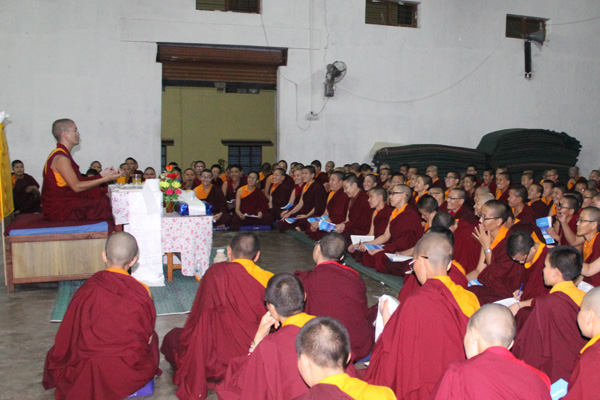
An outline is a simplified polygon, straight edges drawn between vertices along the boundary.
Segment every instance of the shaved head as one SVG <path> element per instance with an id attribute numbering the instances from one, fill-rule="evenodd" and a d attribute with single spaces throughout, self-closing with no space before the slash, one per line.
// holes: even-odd
<path id="1" fill-rule="evenodd" d="M 343 371 L 347 363 L 350 352 L 350 341 L 348 333 L 343 324 L 336 320 L 330 317 L 317 317 L 306 323 L 299 332 L 296 338 L 296 348 L 298 356 L 304 354 L 319 367 L 337 369 Z"/>
<path id="2" fill-rule="evenodd" d="M 516 325 L 515 320 L 509 308 L 501 305 L 492 303 L 483 306 L 471 316 L 466 329 L 475 328 L 488 346 L 501 346 L 509 349 L 515 336 L 516 330 Z"/>
<path id="3" fill-rule="evenodd" d="M 124 232 L 114 232 L 107 240 L 105 247 L 106 258 L 110 265 L 117 265 L 122 267 L 128 265 L 138 255 L 138 247 L 136 239 L 131 234 Z"/>
<path id="4" fill-rule="evenodd" d="M 414 255 L 427 257 L 428 260 L 433 269 L 442 271 L 445 276 L 448 265 L 452 260 L 453 252 L 453 247 L 446 235 L 438 233 L 431 233 L 421 238 L 415 247 Z"/>
<path id="5" fill-rule="evenodd" d="M 52 133 L 55 138 L 57 141 L 60 139 L 61 135 L 62 132 L 72 128 L 74 126 L 74 122 L 70 119 L 59 119 L 54 122 L 52 126 Z"/>
<path id="6" fill-rule="evenodd" d="M 243 259 L 254 260 L 257 254 L 260 249 L 260 243 L 258 238 L 255 234 L 248 232 L 240 232 L 233 238 L 230 246 L 232 253 L 235 258 Z"/>
<path id="7" fill-rule="evenodd" d="M 583 299 L 581 306 L 581 310 L 588 311 L 586 310 L 591 310 L 595 313 L 598 318 L 600 318 L 600 287 L 596 287 L 587 292 Z"/>

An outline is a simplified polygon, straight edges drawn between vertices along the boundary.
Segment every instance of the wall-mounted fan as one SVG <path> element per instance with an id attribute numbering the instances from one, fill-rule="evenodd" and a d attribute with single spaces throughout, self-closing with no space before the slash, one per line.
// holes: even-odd
<path id="1" fill-rule="evenodd" d="M 324 97 L 334 97 L 334 85 L 342 80 L 346 74 L 347 68 L 345 63 L 341 61 L 336 61 L 333 63 L 327 65 L 326 79 L 324 85 L 325 88 L 324 93 Z"/>

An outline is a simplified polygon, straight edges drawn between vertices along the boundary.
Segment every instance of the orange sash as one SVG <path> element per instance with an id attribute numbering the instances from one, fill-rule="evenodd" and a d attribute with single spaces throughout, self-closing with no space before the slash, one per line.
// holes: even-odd
<path id="1" fill-rule="evenodd" d="M 241 264 L 250 275 L 259 282 L 262 286 L 266 287 L 269 280 L 273 275 L 273 273 L 266 271 L 262 269 L 258 266 L 251 260 L 245 259 L 236 259 L 231 262 L 235 262 Z"/>
<path id="2" fill-rule="evenodd" d="M 476 296 L 472 292 L 468 291 L 460 286 L 456 285 L 449 276 L 445 275 L 432 278 L 441 281 L 449 290 L 464 314 L 469 317 L 475 313 L 480 307 L 480 304 Z"/>
<path id="3" fill-rule="evenodd" d="M 532 261 L 530 263 L 526 263 L 524 264 L 524 268 L 527 269 L 531 268 L 531 266 L 535 264 L 541 255 L 542 252 L 545 246 L 545 245 L 540 243 Z M 532 238 L 537 238 L 537 234 L 536 236 L 534 232 L 532 235 Z"/>
<path id="4" fill-rule="evenodd" d="M 466 275 L 466 270 L 464 268 L 458 261 L 454 260 L 453 259 L 452 263 L 459 271 L 463 273 L 463 275 Z"/>
<path id="5" fill-rule="evenodd" d="M 391 215 L 390 222 L 396 218 L 399 215 L 403 212 L 404 212 L 408 204 L 405 204 L 400 210 L 396 209 L 394 209 Z"/>
<path id="6" fill-rule="evenodd" d="M 585 294 L 586 293 L 581 290 L 575 286 L 573 281 L 564 281 L 558 283 L 551 288 L 550 293 L 561 292 L 569 296 L 580 308 Z"/>
<path id="7" fill-rule="evenodd" d="M 302 190 L 302 194 L 304 194 L 312 184 L 314 181 L 314 180 L 309 183 L 307 185 L 306 183 L 303 189 Z"/>
<path id="8" fill-rule="evenodd" d="M 500 228 L 498 233 L 494 239 L 495 240 L 491 243 L 490 248 L 493 249 L 506 237 L 508 230 L 503 224 Z"/>
<path id="9" fill-rule="evenodd" d="M 328 196 L 327 203 L 328 204 L 329 202 L 335 194 L 337 192 L 331 191 Z"/>
<path id="10" fill-rule="evenodd" d="M 595 336 L 581 349 L 580 354 L 583 354 L 586 349 L 594 344 L 599 340 L 600 340 L 600 334 L 599 334 Z"/>
<path id="11" fill-rule="evenodd" d="M 598 235 L 598 233 L 596 233 L 590 242 L 586 241 L 585 242 L 583 247 L 583 251 L 584 261 L 592 254 L 593 247 L 596 239 Z"/>
<path id="12" fill-rule="evenodd" d="M 194 189 L 196 194 L 196 197 L 201 200 L 205 200 L 210 193 L 210 192 L 212 189 L 213 185 L 211 184 L 207 192 L 202 185 L 200 185 Z"/>
<path id="13" fill-rule="evenodd" d="M 252 194 L 255 189 L 254 187 L 250 192 L 248 189 L 248 185 L 244 185 L 246 186 L 241 187 L 241 198 L 244 198 Z"/>
<path id="14" fill-rule="evenodd" d="M 302 328 L 306 323 L 315 318 L 315 316 L 309 315 L 305 313 L 301 312 L 303 313 L 296 314 L 287 318 L 282 324 L 282 326 L 290 325 L 294 325 L 300 328 Z"/>
<path id="15" fill-rule="evenodd" d="M 276 188 L 277 188 L 279 184 L 277 184 L 273 183 L 271 187 L 270 192 L 272 194 Z"/>
<path id="16" fill-rule="evenodd" d="M 68 185 L 64 179 L 61 174 L 56 171 L 52 170 L 54 174 L 57 184 L 58 187 L 64 187 L 68 186 Z M 66 155 L 67 154 L 64 150 L 60 148 L 57 148 L 51 152 L 48 158 L 49 159 L 58 151 L 62 152 Z M 47 161 L 44 170 L 45 170 L 45 172 L 48 167 L 52 167 L 48 165 Z M 121 182 L 124 183 L 126 182 Z"/>

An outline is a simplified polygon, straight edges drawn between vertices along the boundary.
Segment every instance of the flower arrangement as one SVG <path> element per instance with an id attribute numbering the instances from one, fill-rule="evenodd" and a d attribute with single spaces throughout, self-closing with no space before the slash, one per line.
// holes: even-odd
<path id="1" fill-rule="evenodd" d="M 162 173 L 160 177 L 160 187 L 163 194 L 163 198 L 165 203 L 170 202 L 176 202 L 178 199 L 178 195 L 182 193 L 180 188 L 181 184 L 179 180 L 180 178 L 180 174 L 173 170 L 173 165 L 168 165 L 165 172 Z"/>

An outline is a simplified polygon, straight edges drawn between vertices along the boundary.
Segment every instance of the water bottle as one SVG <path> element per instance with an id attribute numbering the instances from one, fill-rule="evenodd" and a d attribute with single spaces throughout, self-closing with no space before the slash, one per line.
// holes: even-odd
<path id="1" fill-rule="evenodd" d="M 196 281 L 200 281 L 202 278 L 202 264 L 200 260 L 198 258 L 195 263 L 195 277 Z"/>

